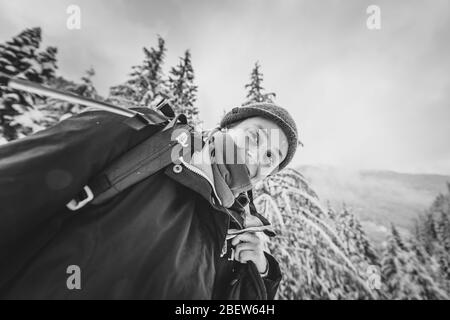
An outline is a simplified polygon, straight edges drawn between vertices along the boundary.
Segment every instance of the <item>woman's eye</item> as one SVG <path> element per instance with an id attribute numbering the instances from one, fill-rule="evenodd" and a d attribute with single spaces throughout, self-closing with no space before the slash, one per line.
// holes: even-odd
<path id="1" fill-rule="evenodd" d="M 275 155 L 272 151 L 267 151 L 267 154 L 266 155 L 269 160 L 272 164 L 275 163 L 275 162 L 277 159 L 276 153 Z"/>

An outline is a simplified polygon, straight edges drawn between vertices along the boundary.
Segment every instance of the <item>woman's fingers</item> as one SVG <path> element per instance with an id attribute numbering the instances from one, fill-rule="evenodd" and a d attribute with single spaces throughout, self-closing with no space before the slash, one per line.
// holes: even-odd
<path id="1" fill-rule="evenodd" d="M 242 243 L 237 244 L 234 249 L 235 251 L 234 253 L 237 260 L 239 260 L 240 256 L 240 253 L 247 250 L 253 251 L 257 251 L 258 249 L 258 245 L 254 243 L 246 242 Z"/>
<path id="2" fill-rule="evenodd" d="M 263 241 L 257 234 L 249 232 L 245 232 L 247 233 L 240 234 L 233 238 L 231 243 L 234 248 L 234 259 L 242 263 L 246 263 L 250 261 L 254 262 L 259 272 L 262 273 L 267 269 L 267 260 L 264 253 L 263 246 Z"/>
<path id="3" fill-rule="evenodd" d="M 248 261 L 252 261 L 256 264 L 258 261 L 258 254 L 256 251 L 252 250 L 245 250 L 241 252 L 238 258 L 238 261 L 242 263 L 247 263 Z"/>
<path id="4" fill-rule="evenodd" d="M 243 242 L 259 243 L 261 241 L 259 237 L 255 234 L 253 233 L 248 232 L 240 234 L 233 238 L 231 242 L 232 246 L 236 246 L 238 243 Z"/>

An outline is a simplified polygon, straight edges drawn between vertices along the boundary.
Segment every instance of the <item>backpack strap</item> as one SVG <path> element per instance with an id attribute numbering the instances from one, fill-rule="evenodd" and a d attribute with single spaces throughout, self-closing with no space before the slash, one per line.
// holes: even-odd
<path id="1" fill-rule="evenodd" d="M 181 156 L 184 158 L 190 158 L 194 151 L 201 149 L 203 145 L 202 137 L 198 133 L 194 133 L 193 128 L 187 124 L 185 115 L 178 115 L 167 124 L 165 128 L 131 149 L 115 160 L 105 169 L 91 180 L 89 182 L 77 196 L 66 205 L 69 209 L 75 211 L 81 208 L 89 202 L 96 205 L 103 203 L 118 194 L 122 191 L 159 171 L 175 161 Z"/>
<path id="2" fill-rule="evenodd" d="M 110 199 L 127 188 L 157 172 L 173 162 L 171 157 L 173 148 L 179 143 L 176 139 L 171 141 L 173 130 L 162 130 L 132 149 L 116 160 L 102 172 L 93 179 L 89 184 L 94 196 L 92 204 L 100 204 Z M 182 126 L 177 126 L 176 128 L 189 132 L 190 127 L 186 125 Z"/>
<path id="3" fill-rule="evenodd" d="M 137 125 L 136 121 L 141 121 L 142 123 L 141 115 L 145 117 L 146 126 L 155 126 L 163 124 L 168 123 L 175 118 L 175 114 L 172 108 L 166 100 L 163 100 L 154 108 L 135 107 L 129 109 L 137 114 L 134 117 L 128 118 L 124 121 L 125 124 L 135 129 L 142 129 Z"/>

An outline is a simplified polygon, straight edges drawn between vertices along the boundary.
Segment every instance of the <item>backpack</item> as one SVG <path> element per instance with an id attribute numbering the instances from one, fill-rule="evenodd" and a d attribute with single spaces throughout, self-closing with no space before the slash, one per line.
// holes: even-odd
<path id="1" fill-rule="evenodd" d="M 91 179 L 83 188 L 66 206 L 70 210 L 75 211 L 80 209 L 89 203 L 97 205 L 105 202 L 124 190 L 164 168 L 172 163 L 177 163 L 179 157 L 190 158 L 194 152 L 200 150 L 203 146 L 202 135 L 194 131 L 193 127 L 188 124 L 185 114 L 175 115 L 170 105 L 163 101 L 154 109 L 145 109 L 145 116 L 151 121 L 146 125 L 154 127 L 149 138 L 135 146 L 113 161 L 105 168 Z"/>

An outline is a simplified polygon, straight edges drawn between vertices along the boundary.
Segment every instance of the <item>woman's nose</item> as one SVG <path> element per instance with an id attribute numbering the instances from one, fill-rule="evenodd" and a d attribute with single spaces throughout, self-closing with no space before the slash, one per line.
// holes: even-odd
<path id="1" fill-rule="evenodd" d="M 256 152 L 250 148 L 246 150 L 248 151 L 247 152 L 248 160 L 249 164 L 256 165 L 258 165 L 258 157 L 256 156 Z"/>
<path id="2" fill-rule="evenodd" d="M 254 152 L 249 149 L 247 151 L 247 158 L 248 158 L 247 162 L 247 166 L 249 170 L 250 174 L 250 177 L 253 178 L 256 174 L 258 172 L 258 168 L 259 164 Z"/>

